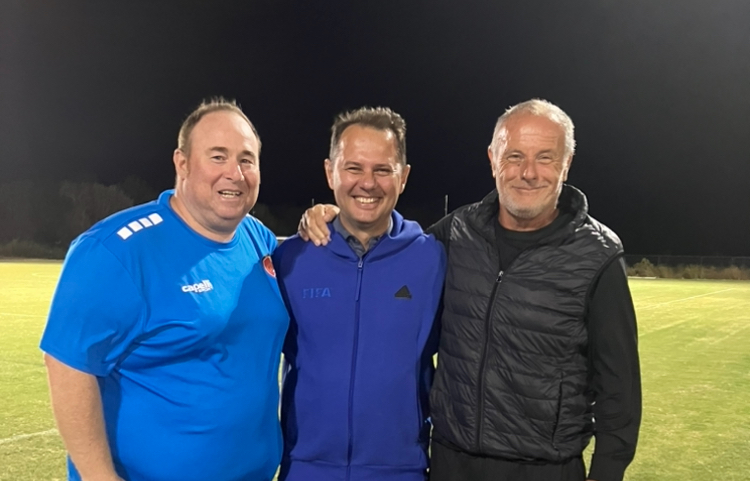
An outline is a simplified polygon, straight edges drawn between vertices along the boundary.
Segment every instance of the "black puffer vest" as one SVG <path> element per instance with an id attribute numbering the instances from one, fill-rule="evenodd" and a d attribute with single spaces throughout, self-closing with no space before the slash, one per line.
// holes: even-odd
<path id="1" fill-rule="evenodd" d="M 565 185 L 559 201 L 560 209 L 576 212 L 573 222 L 532 248 L 524 250 L 504 272 L 500 271 L 493 223 L 497 222 L 498 196 L 496 190 L 480 202 L 457 210 L 453 215 L 447 243 L 448 263 L 437 374 L 431 393 L 432 416 L 436 439 L 445 441 L 466 452 L 515 460 L 559 462 L 581 454 L 593 432 L 593 418 L 588 383 L 586 307 L 588 294 L 602 269 L 623 252 L 620 240 L 612 231 L 589 216 L 586 198 L 578 189 Z"/>

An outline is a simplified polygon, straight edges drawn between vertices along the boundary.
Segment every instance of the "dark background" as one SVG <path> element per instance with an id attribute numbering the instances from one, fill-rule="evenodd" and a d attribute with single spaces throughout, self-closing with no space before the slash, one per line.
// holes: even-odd
<path id="1" fill-rule="evenodd" d="M 0 0 L 0 182 L 82 180 L 113 184 L 135 174 L 159 191 L 173 185 L 172 155 L 180 122 L 203 98 L 217 94 L 237 99 L 259 130 L 263 141 L 261 202 L 271 207 L 332 200 L 321 168 L 328 149 L 330 123 L 337 112 L 365 105 L 388 105 L 408 120 L 408 159 L 414 170 L 398 208 L 426 224 L 440 217 L 446 193 L 452 208 L 481 199 L 493 186 L 486 151 L 496 118 L 510 105 L 537 96 L 559 104 L 575 120 L 578 148 L 569 181 L 588 194 L 592 215 L 619 232 L 629 253 L 750 256 L 750 3 L 746 0 L 614 1 L 404 1 L 394 2 L 190 1 Z"/>

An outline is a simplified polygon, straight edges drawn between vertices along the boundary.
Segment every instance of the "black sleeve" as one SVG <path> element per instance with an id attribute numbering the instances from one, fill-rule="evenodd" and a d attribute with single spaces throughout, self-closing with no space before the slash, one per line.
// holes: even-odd
<path id="1" fill-rule="evenodd" d="M 603 270 L 591 295 L 587 317 L 589 336 L 590 385 L 594 394 L 595 438 L 595 451 L 592 457 L 589 479 L 600 481 L 622 481 L 625 470 L 634 457 L 641 419 L 642 404 L 636 318 L 631 295 L 627 282 L 625 262 L 620 258 L 613 262 Z"/>
<path id="2" fill-rule="evenodd" d="M 448 254 L 449 246 L 449 239 L 450 225 L 453 217 L 453 213 L 452 213 L 445 216 L 434 224 L 424 231 L 428 234 L 434 235 L 437 240 L 442 243 L 446 251 L 446 254 Z"/>

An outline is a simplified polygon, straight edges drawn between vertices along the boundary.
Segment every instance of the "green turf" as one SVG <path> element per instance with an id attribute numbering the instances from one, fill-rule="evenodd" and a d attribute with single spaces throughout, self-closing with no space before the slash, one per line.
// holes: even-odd
<path id="1" fill-rule="evenodd" d="M 630 481 L 750 480 L 750 325 L 750 281 L 630 280 L 639 320 L 641 359 L 644 389 L 644 418 L 637 456 L 626 477 Z M 55 426 L 49 408 L 44 370 L 37 346 L 60 263 L 0 262 L 0 481 L 29 481 L 64 479 L 64 451 L 58 437 L 48 431 Z M 46 432 L 20 440 L 14 436 Z"/>
<path id="2" fill-rule="evenodd" d="M 54 422 L 49 405 L 45 372 L 38 343 L 44 325 L 49 303 L 60 268 L 60 262 L 30 262 L 22 263 L 0 262 L 0 481 L 31 481 L 65 479 L 65 462 L 63 446 L 58 436 L 48 432 L 54 428 Z M 13 440 L 14 437 L 35 434 L 31 437 Z"/>
<path id="3" fill-rule="evenodd" d="M 750 282 L 729 281 L 639 280 L 630 282 L 638 315 L 644 397 L 644 417 L 636 460 L 629 471 L 627 479 L 636 481 L 691 480 L 750 480 L 750 347 Z"/>

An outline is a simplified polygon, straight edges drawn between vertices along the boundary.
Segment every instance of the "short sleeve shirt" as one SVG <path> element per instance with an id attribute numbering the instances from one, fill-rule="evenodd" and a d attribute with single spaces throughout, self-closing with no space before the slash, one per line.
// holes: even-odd
<path id="1" fill-rule="evenodd" d="M 243 220 L 230 243 L 217 243 L 195 233 L 172 210 L 168 202 L 173 192 L 167 191 L 155 202 L 128 209 L 100 222 L 73 242 L 65 261 L 41 344 L 43 350 L 66 365 L 99 377 L 107 434 L 117 471 L 127 481 L 271 480 L 281 455 L 281 440 L 277 417 L 278 395 L 278 368 L 281 347 L 289 319 L 280 296 L 270 256 L 277 244 L 274 235 L 258 221 L 250 217 Z M 80 479 L 73 465 L 69 468 L 70 479 Z"/>

